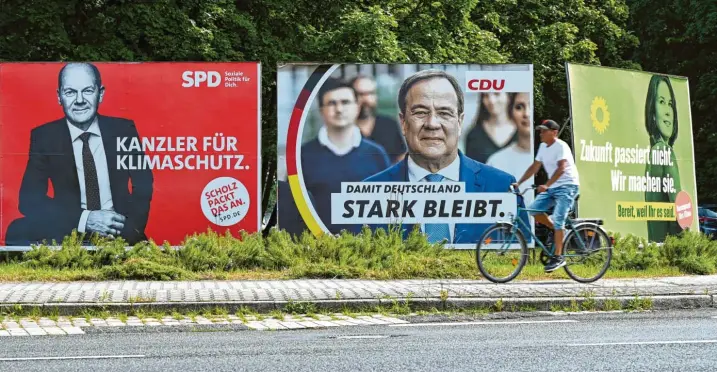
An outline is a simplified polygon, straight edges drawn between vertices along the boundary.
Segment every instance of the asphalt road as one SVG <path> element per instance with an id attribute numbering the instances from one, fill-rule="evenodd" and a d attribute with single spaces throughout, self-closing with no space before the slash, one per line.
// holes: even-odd
<path id="1" fill-rule="evenodd" d="M 428 323 L 399 326 L 344 327 L 322 330 L 198 332 L 138 332 L 104 333 L 69 336 L 5 337 L 0 340 L 0 371 L 59 371 L 63 370 L 140 371 L 226 371 L 230 370 L 257 371 L 511 371 L 715 371 L 717 356 L 717 312 L 710 310 L 695 311 L 607 315 L 570 316 L 480 321 L 474 324 L 458 323 Z M 9 358 L 33 358 L 24 360 L 6 360 Z M 71 359 L 39 359 L 35 358 L 75 358 Z"/>

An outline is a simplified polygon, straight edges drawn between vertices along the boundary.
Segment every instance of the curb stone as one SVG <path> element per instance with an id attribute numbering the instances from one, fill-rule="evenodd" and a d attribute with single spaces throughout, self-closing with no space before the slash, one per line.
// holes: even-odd
<path id="1" fill-rule="evenodd" d="M 386 299 L 287 301 L 246 301 L 196 302 L 147 302 L 130 304 L 126 303 L 8 303 L 0 304 L 0 312 L 11 312 L 19 307 L 24 311 L 36 309 L 56 311 L 60 315 L 80 315 L 86 310 L 125 312 L 136 310 L 152 310 L 185 312 L 217 307 L 224 308 L 230 313 L 234 313 L 243 307 L 261 313 L 268 313 L 274 310 L 284 310 L 290 306 L 310 306 L 317 310 L 340 311 L 344 310 L 357 311 L 369 310 L 378 306 L 389 307 L 394 305 L 407 306 L 412 310 L 433 310 L 496 309 L 497 303 L 502 303 L 502 310 L 508 312 L 520 310 L 520 307 L 529 307 L 535 310 L 551 311 L 554 306 L 566 307 L 576 303 L 579 307 L 587 301 L 594 301 L 594 308 L 600 308 L 607 301 L 618 301 L 623 309 L 635 300 L 651 300 L 651 309 L 660 310 L 709 308 L 716 307 L 712 295 L 658 295 L 656 296 L 606 296 L 584 297 L 577 296 L 565 297 L 523 297 L 503 298 L 499 297 L 489 298 L 449 298 L 445 300 L 434 298 L 421 298 L 409 297 Z"/>
<path id="2" fill-rule="evenodd" d="M 165 316 L 161 318 L 150 318 L 128 317 L 124 321 L 116 318 L 98 319 L 92 319 L 88 321 L 84 318 L 58 317 L 53 319 L 30 317 L 20 318 L 0 319 L 0 337 L 37 336 L 56 335 L 54 336 L 115 333 L 192 332 L 221 332 L 254 330 L 258 331 L 271 330 L 289 330 L 352 326 L 372 326 L 384 324 L 404 324 L 410 322 L 393 316 L 385 316 L 377 314 L 353 318 L 339 313 L 328 315 L 287 315 L 280 318 L 247 316 L 243 320 L 237 315 L 211 316 L 207 318 L 201 316 L 192 317 L 184 316 L 178 320 L 171 316 Z"/>
<path id="3" fill-rule="evenodd" d="M 522 306 L 529 306 L 537 310 L 550 311 L 552 306 L 570 306 L 574 303 L 580 306 L 587 301 L 594 301 L 594 305 L 597 309 L 609 301 L 618 301 L 623 309 L 637 298 L 638 300 L 649 299 L 652 303 L 651 309 L 667 310 L 676 309 L 692 309 L 710 307 L 714 307 L 713 298 L 711 295 L 675 295 L 673 296 L 617 296 L 575 297 L 505 298 L 465 298 L 449 299 L 447 302 L 447 309 L 486 309 L 495 308 L 496 304 L 501 301 L 504 310 L 510 310 L 511 306 L 521 307 Z"/>
<path id="4" fill-rule="evenodd" d="M 125 326 L 115 327 L 97 327 L 95 326 L 81 327 L 85 334 L 96 334 L 119 333 L 124 333 L 130 331 L 134 333 L 140 332 L 145 333 L 155 332 L 159 333 L 176 332 L 208 332 L 231 331 L 247 331 L 252 329 L 243 324 L 180 324 L 178 325 L 167 325 L 147 326 L 129 327 Z"/>

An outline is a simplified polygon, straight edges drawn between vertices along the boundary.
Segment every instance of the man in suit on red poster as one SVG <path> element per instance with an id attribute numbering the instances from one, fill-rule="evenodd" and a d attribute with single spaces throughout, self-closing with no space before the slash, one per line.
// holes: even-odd
<path id="1" fill-rule="evenodd" d="M 145 233 L 153 191 L 153 175 L 151 169 L 117 169 L 117 138 L 124 138 L 128 140 L 139 135 L 133 121 L 123 118 L 104 116 L 97 112 L 106 92 L 98 68 L 91 63 L 67 63 L 58 73 L 57 99 L 64 112 L 64 117 L 39 126 L 31 130 L 29 156 L 20 188 L 19 199 L 19 210 L 24 216 L 11 222 L 6 232 L 6 245 L 28 245 L 55 240 L 59 243 L 74 230 L 85 234 L 86 238 L 93 234 L 114 238 L 122 237 L 129 245 L 147 239 Z M 143 157 L 144 152 L 138 149 L 129 153 Z M 54 196 L 47 196 L 51 184 Z"/>

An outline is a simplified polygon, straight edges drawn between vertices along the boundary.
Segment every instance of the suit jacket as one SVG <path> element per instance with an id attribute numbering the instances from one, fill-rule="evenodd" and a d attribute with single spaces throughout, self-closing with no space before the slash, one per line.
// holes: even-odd
<path id="1" fill-rule="evenodd" d="M 465 183 L 465 192 L 509 192 L 510 184 L 516 182 L 513 176 L 501 170 L 476 161 L 469 158 L 459 151 L 460 165 L 459 181 Z M 494 224 L 481 224 L 455 223 L 453 244 L 476 244 L 485 230 Z M 406 158 L 383 171 L 364 180 L 364 182 L 409 182 L 408 169 L 408 156 Z M 414 228 L 413 224 L 402 224 L 404 240 Z M 388 225 L 369 225 L 373 231 L 378 228 L 388 229 Z M 527 212 L 522 212 L 521 217 L 525 223 L 529 223 Z M 524 207 L 523 197 L 518 197 L 518 207 Z M 525 235 L 527 241 L 531 240 L 529 235 Z M 522 232 L 528 232 L 524 228 Z"/>
<path id="2" fill-rule="evenodd" d="M 19 210 L 33 225 L 33 236 L 50 241 L 55 238 L 59 243 L 77 227 L 82 213 L 80 188 L 70 132 L 65 117 L 34 128 L 31 132 L 29 158 L 22 181 L 19 198 Z M 153 190 L 153 176 L 150 169 L 140 170 L 117 170 L 117 137 L 140 137 L 132 120 L 98 115 L 98 122 L 106 155 L 113 206 L 116 212 L 126 217 L 121 235 L 130 245 L 146 239 L 145 232 Z M 47 196 L 49 182 L 53 183 L 54 197 Z M 144 155 L 144 151 L 135 151 L 126 155 Z M 131 179 L 132 193 L 128 188 Z"/>

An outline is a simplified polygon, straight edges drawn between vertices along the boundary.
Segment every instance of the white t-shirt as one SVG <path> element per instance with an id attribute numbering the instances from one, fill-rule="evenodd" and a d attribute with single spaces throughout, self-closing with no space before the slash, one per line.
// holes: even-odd
<path id="1" fill-rule="evenodd" d="M 548 174 L 548 179 L 550 179 L 558 168 L 558 162 L 566 159 L 567 163 L 565 170 L 556 182 L 552 184 L 549 188 L 553 188 L 564 185 L 579 185 L 579 175 L 573 159 L 572 153 L 567 143 L 557 138 L 552 145 L 548 146 L 543 142 L 541 142 L 536 159 L 540 161 Z"/>

